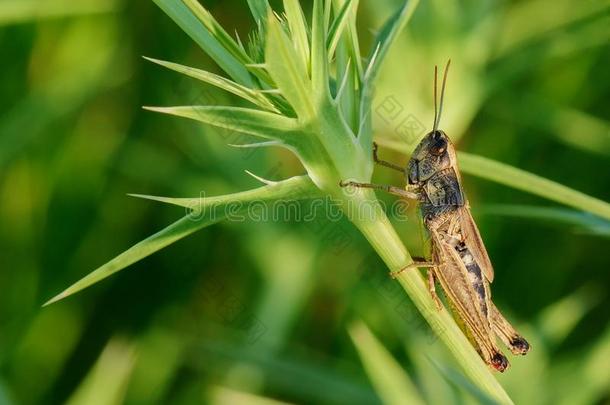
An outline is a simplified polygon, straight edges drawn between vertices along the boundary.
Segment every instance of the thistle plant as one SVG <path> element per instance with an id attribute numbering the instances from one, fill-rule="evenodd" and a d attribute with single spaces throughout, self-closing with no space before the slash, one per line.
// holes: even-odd
<path id="1" fill-rule="evenodd" d="M 383 211 L 374 193 L 369 190 L 345 190 L 339 185 L 342 180 L 370 182 L 373 172 L 372 146 L 373 136 L 371 110 L 374 86 L 384 59 L 393 42 L 410 19 L 417 5 L 417 0 L 406 1 L 380 29 L 367 56 L 363 58 L 356 30 L 356 12 L 358 0 L 314 0 L 310 24 L 297 0 L 284 0 L 283 14 L 274 13 L 266 1 L 248 0 L 257 27 L 245 44 L 229 35 L 206 9 L 195 0 L 154 0 L 218 65 L 227 76 L 155 59 L 150 61 L 238 96 L 250 103 L 250 107 L 195 105 L 172 107 L 147 107 L 148 110 L 192 119 L 214 127 L 236 131 L 253 139 L 252 143 L 239 146 L 254 148 L 279 147 L 288 149 L 298 157 L 307 174 L 280 181 L 262 179 L 264 186 L 239 193 L 207 198 L 174 198 L 138 196 L 196 210 L 166 228 L 137 244 L 77 282 L 47 303 L 58 301 L 95 283 L 194 232 L 226 218 L 226 206 L 239 202 L 241 211 L 252 201 L 298 200 L 312 198 L 332 198 L 387 265 L 388 271 L 396 271 L 413 263 L 411 256 Z M 511 403 L 510 399 L 487 368 L 447 311 L 437 309 L 419 272 L 410 271 L 399 274 L 398 281 L 430 326 L 452 353 L 464 372 L 481 391 L 498 402 Z M 521 187 L 564 202 L 610 217 L 607 204 L 526 174 L 518 173 Z M 465 169 L 498 177 L 495 181 L 509 183 L 516 174 L 509 169 L 497 171 L 496 163 L 462 155 Z M 359 207 L 364 207 L 375 215 L 363 215 Z M 477 165 L 484 165 L 486 170 L 478 170 Z"/>

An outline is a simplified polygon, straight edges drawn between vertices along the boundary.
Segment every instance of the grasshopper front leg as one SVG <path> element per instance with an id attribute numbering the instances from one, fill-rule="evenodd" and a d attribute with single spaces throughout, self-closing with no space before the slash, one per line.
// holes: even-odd
<path id="1" fill-rule="evenodd" d="M 380 165 L 400 172 L 404 175 L 405 175 L 405 168 L 395 164 L 378 158 L 378 147 L 377 143 L 373 142 L 373 159 L 375 163 Z"/>
<path id="2" fill-rule="evenodd" d="M 404 189 L 390 185 L 367 183 L 362 183 L 350 181 L 346 182 L 342 181 L 339 183 L 340 187 L 347 187 L 366 188 L 384 191 L 390 194 L 409 199 L 419 200 L 419 194 L 414 192 L 408 191 Z"/>

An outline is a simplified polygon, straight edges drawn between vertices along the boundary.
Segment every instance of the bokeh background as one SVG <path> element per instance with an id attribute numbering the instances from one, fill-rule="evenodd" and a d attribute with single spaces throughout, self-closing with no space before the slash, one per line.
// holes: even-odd
<path id="1" fill-rule="evenodd" d="M 241 142 L 237 135 L 187 121 L 143 111 L 141 105 L 180 105 L 203 99 L 209 104 L 240 104 L 240 100 L 142 60 L 143 55 L 217 71 L 210 59 L 150 0 L 1 0 L 0 11 L 0 404 L 114 403 L 380 403 L 380 399 L 353 343 L 367 343 L 365 323 L 408 374 L 419 393 L 430 403 L 470 403 L 478 398 L 454 369 L 452 359 L 429 331 L 398 285 L 389 280 L 381 261 L 347 221 L 226 222 L 207 228 L 67 300 L 41 309 L 42 303 L 96 267 L 185 214 L 182 209 L 128 197 L 127 193 L 186 196 L 225 194 L 259 186 L 245 171 L 278 180 L 304 172 L 296 159 L 279 150 L 239 150 L 226 145 Z M 457 142 L 458 148 L 522 168 L 610 202 L 610 29 L 609 1 L 423 1 L 388 58 L 377 89 L 374 116 L 377 138 L 412 148 L 419 135 L 403 125 L 406 119 L 429 128 L 432 118 L 432 67 L 452 58 L 442 126 Z M 533 344 L 533 352 L 525 358 L 511 358 L 514 367 L 499 378 L 516 403 L 610 404 L 610 262 L 608 221 L 496 184 L 465 175 L 464 182 L 497 273 L 492 292 L 497 304 Z M 227 29 L 245 39 L 254 25 L 245 1 L 202 1 Z M 400 4 L 399 0 L 360 1 L 359 32 L 362 43 L 370 45 L 375 30 Z M 397 224 L 411 251 L 423 250 L 415 213 L 410 222 Z M 376 179 L 400 184 L 400 177 L 378 169 Z M 405 156 L 382 147 L 385 159 L 406 163 Z"/>

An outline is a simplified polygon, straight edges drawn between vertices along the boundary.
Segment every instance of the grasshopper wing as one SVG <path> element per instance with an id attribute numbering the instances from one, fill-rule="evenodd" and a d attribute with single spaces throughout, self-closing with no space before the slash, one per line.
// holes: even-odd
<path id="1" fill-rule="evenodd" d="M 450 304 L 456 312 L 466 329 L 465 331 L 471 338 L 485 362 L 501 372 L 505 370 L 509 364 L 507 359 L 498 349 L 495 342 L 496 335 L 493 333 L 491 320 L 490 295 L 487 281 L 476 263 L 472 262 L 467 266 L 452 245 L 445 241 L 443 236 L 437 231 L 431 231 L 435 255 L 442 263 L 434 269 L 435 275 L 441 285 Z"/>
<path id="2" fill-rule="evenodd" d="M 473 256 L 476 262 L 482 270 L 486 278 L 490 283 L 493 282 L 494 276 L 494 270 L 478 229 L 471 214 L 469 206 L 467 205 L 459 208 L 460 225 L 465 245 L 469 250 Z"/>

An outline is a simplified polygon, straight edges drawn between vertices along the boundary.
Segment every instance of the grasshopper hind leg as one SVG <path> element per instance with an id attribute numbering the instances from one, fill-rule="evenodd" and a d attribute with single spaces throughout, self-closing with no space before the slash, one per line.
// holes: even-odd
<path id="1" fill-rule="evenodd" d="M 491 314 L 492 326 L 495 334 L 500 338 L 513 354 L 518 355 L 526 355 L 530 349 L 530 346 L 526 339 L 522 337 L 502 315 L 494 304 L 491 302 Z"/>
<path id="2" fill-rule="evenodd" d="M 397 271 L 390 272 L 390 276 L 395 279 L 400 274 L 406 271 L 418 268 L 427 268 L 427 274 L 428 288 L 431 295 L 439 311 L 443 308 L 442 302 L 436 292 L 436 282 L 437 278 L 435 274 L 434 269 L 439 266 L 439 263 L 432 261 L 427 261 L 423 258 L 417 257 L 412 257 L 415 261 L 403 268 Z"/>
<path id="3" fill-rule="evenodd" d="M 434 272 L 434 268 L 428 268 L 427 271 L 428 286 L 430 294 L 431 294 L 432 298 L 436 305 L 438 310 L 442 310 L 443 306 L 441 301 L 439 297 L 436 292 L 436 276 Z"/>
<path id="4" fill-rule="evenodd" d="M 493 368 L 500 372 L 504 372 L 509 366 L 509 364 L 508 360 L 502 353 L 498 352 L 497 352 L 492 356 L 491 360 L 491 364 Z"/>

